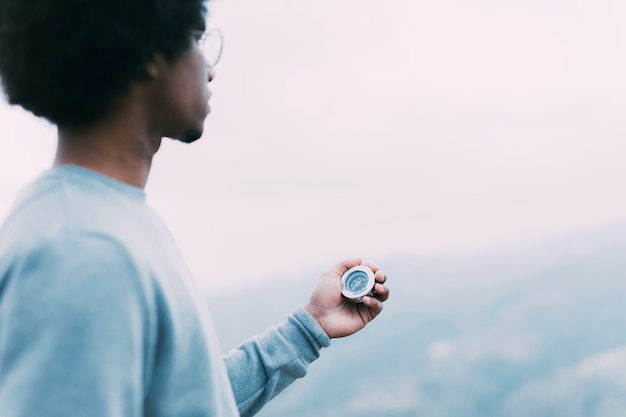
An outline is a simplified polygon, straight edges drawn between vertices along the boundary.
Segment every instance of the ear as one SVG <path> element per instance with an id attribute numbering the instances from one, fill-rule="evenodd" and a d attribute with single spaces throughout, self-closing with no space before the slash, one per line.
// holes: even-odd
<path id="1" fill-rule="evenodd" d="M 158 65 L 156 61 L 156 58 L 153 54 L 149 60 L 146 65 L 146 74 L 149 80 L 151 80 L 156 79 L 159 75 L 159 70 Z"/>
<path id="2" fill-rule="evenodd" d="M 151 53 L 146 65 L 146 74 L 148 79 L 152 80 L 158 78 L 161 73 L 162 69 L 166 62 L 166 61 L 163 55 L 159 53 Z"/>

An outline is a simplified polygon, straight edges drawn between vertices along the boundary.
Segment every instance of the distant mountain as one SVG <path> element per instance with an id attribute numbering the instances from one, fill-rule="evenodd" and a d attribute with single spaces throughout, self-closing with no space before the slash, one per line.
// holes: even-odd
<path id="1" fill-rule="evenodd" d="M 379 416 L 390 417 L 426 416 L 433 417 L 613 417 L 626 416 L 626 226 L 615 225 L 603 229 L 563 236 L 534 244 L 518 245 L 469 255 L 425 259 L 401 255 L 381 263 L 389 275 L 392 295 L 381 317 L 361 332 L 349 338 L 333 340 L 333 344 L 311 368 L 307 377 L 291 386 L 260 413 L 260 417 L 357 417 Z M 307 279 L 271 283 L 237 296 L 208 300 L 224 350 L 284 318 L 296 302 L 305 302 L 316 280 Z"/>

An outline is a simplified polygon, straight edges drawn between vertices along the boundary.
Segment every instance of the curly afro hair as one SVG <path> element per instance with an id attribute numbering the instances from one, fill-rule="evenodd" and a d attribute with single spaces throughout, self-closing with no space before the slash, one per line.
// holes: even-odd
<path id="1" fill-rule="evenodd" d="M 0 0 L 0 77 L 9 103 L 19 105 L 36 115 L 62 127 L 79 127 L 94 122 L 108 110 L 115 98 L 125 94 L 132 82 L 144 81 L 146 65 L 154 52 L 162 53 L 171 63 L 190 47 L 191 30 L 204 30 L 206 13 L 205 0 Z"/>

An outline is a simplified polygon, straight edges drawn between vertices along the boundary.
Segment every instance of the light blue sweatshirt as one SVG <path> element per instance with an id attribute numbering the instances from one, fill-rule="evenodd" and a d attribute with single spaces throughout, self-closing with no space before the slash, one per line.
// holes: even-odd
<path id="1" fill-rule="evenodd" d="M 24 191 L 0 232 L 0 416 L 5 417 L 167 417 L 195 417 L 250 416 L 293 381 L 306 374 L 308 365 L 319 356 L 319 350 L 331 344 L 329 338 L 301 305 L 281 324 L 239 346 L 223 358 L 207 310 L 173 239 L 157 214 L 147 205 L 144 191 L 82 168 L 68 165 L 53 168 Z"/>

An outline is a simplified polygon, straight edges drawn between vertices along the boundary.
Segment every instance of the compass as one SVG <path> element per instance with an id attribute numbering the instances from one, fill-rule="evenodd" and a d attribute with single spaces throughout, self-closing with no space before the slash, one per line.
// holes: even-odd
<path id="1" fill-rule="evenodd" d="M 342 294 L 350 301 L 356 303 L 361 303 L 364 295 L 373 295 L 375 291 L 374 292 L 375 279 L 373 271 L 367 266 L 360 265 L 351 268 L 343 274 L 341 280 Z"/>

